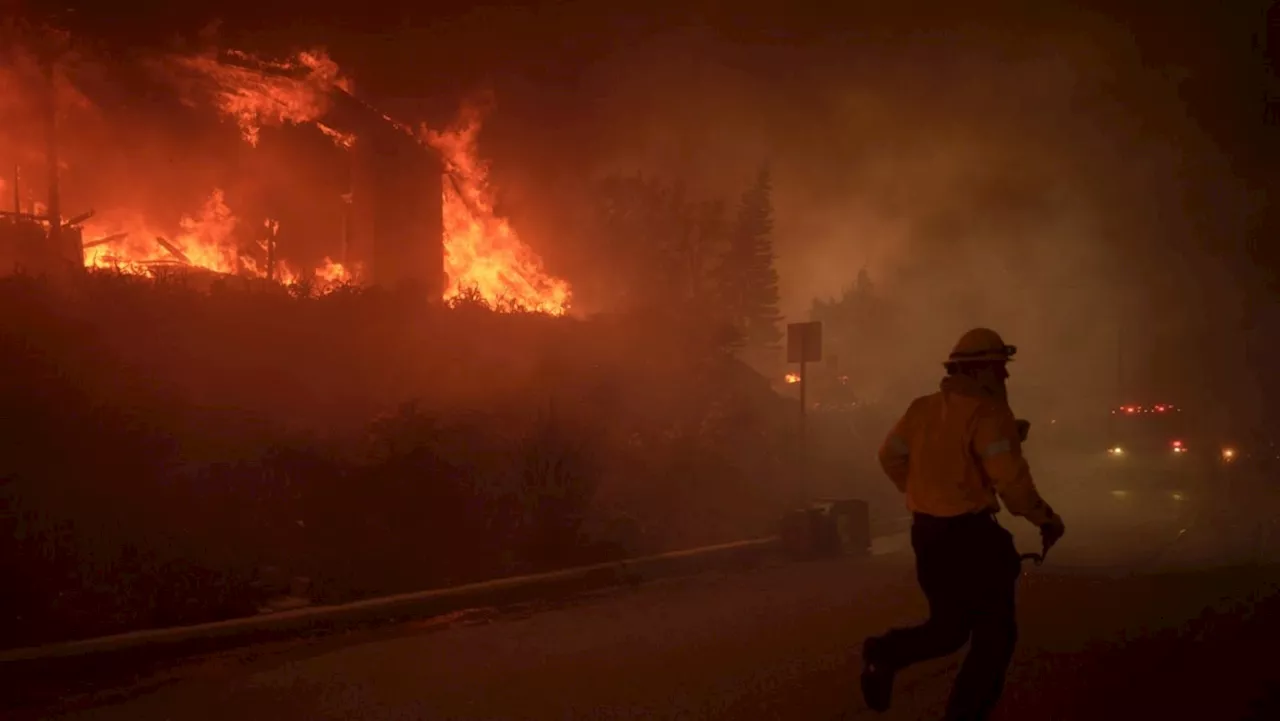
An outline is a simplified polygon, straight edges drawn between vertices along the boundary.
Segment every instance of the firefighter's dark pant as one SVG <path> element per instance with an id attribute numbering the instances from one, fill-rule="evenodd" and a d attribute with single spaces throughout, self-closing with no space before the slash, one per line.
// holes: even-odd
<path id="1" fill-rule="evenodd" d="M 1016 643 L 1015 591 L 1021 564 L 1011 535 L 989 513 L 946 518 L 915 514 L 910 536 L 917 561 L 917 577 L 929 604 L 930 618 L 921 626 L 892 630 L 880 639 L 880 662 L 897 669 L 922 661 L 955 653 L 968 641 L 971 645 L 955 683 L 945 718 L 951 721 L 986 719 L 1002 694 L 1005 675 Z"/>

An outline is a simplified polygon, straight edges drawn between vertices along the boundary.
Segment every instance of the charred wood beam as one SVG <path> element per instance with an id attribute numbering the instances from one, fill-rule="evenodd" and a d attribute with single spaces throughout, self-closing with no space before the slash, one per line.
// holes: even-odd
<path id="1" fill-rule="evenodd" d="M 10 217 L 39 222 L 49 222 L 50 218 L 46 215 L 42 215 L 21 211 L 0 211 L 0 217 Z"/>
<path id="2" fill-rule="evenodd" d="M 118 240 L 122 240 L 128 236 L 128 232 L 121 232 L 83 243 L 81 248 L 87 249 L 104 245 L 109 244 Z"/>
<path id="3" fill-rule="evenodd" d="M 91 209 L 72 218 L 63 222 L 63 227 L 75 226 L 81 224 L 95 215 L 95 211 Z"/>
<path id="4" fill-rule="evenodd" d="M 190 259 L 177 247 L 162 237 L 156 235 L 156 241 L 167 251 L 183 264 L 188 265 L 192 265 Z"/>
<path id="5" fill-rule="evenodd" d="M 52 216 L 48 215 L 42 215 L 21 211 L 16 211 L 0 210 L 0 217 L 12 217 L 25 219 L 44 223 L 48 223 L 52 221 Z M 95 211 L 91 210 L 74 217 L 62 223 L 63 228 L 78 225 L 82 223 L 95 215 Z"/>

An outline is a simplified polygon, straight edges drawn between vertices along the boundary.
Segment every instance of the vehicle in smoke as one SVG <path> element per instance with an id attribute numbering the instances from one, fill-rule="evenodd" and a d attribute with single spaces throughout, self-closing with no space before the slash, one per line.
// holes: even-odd
<path id="1" fill-rule="evenodd" d="M 1109 481 L 1110 492 L 1119 499 L 1156 493 L 1177 502 L 1190 500 L 1213 485 L 1226 482 L 1228 475 L 1236 475 L 1243 450 L 1226 438 L 1228 434 L 1193 412 L 1180 406 L 1162 403 L 1151 405 L 1126 405 L 1113 409 L 1106 427 L 1107 441 L 1098 468 L 1102 479 Z"/>
<path id="2" fill-rule="evenodd" d="M 1227 475 L 1237 475 L 1246 449 L 1225 440 L 1229 434 L 1193 410 L 1170 402 L 1145 405 L 1129 404 L 1072 415 L 1059 408 L 1060 417 L 1036 425 L 1041 429 L 1029 448 L 1033 465 L 1050 488 L 1077 498 L 1090 512 L 1109 508 L 1121 510 L 1186 508 L 1215 483 L 1224 482 Z"/>
<path id="3" fill-rule="evenodd" d="M 1128 405 L 1112 410 L 1112 423 L 1108 427 L 1109 439 L 1107 454 L 1115 461 L 1151 463 L 1185 469 L 1204 461 L 1214 465 L 1229 465 L 1237 462 L 1242 456 L 1242 449 L 1228 438 L 1228 434 L 1196 420 L 1182 408 L 1171 404 L 1158 404 L 1150 406 Z M 1184 463 L 1187 458 L 1197 458 L 1197 463 Z"/>
<path id="4" fill-rule="evenodd" d="M 1150 406 L 1125 405 L 1111 411 L 1112 420 L 1108 428 L 1107 454 L 1117 462 L 1164 465 L 1179 468 L 1191 465 L 1183 462 L 1192 451 L 1184 409 L 1170 404 L 1158 404 Z M 1203 449 L 1196 443 L 1197 458 Z M 1182 465 L 1172 466 L 1174 462 Z"/>

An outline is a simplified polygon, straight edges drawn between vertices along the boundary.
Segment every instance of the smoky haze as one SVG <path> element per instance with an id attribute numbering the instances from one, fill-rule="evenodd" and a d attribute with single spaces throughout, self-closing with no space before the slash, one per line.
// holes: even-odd
<path id="1" fill-rule="evenodd" d="M 898 396 L 933 383 L 938 361 L 960 330 L 975 325 L 994 325 L 1022 348 L 1014 382 L 1016 396 L 1043 413 L 1068 412 L 1073 400 L 1099 410 L 1118 400 L 1164 397 L 1204 409 L 1229 395 L 1236 414 L 1257 417 L 1252 372 L 1259 350 L 1260 273 L 1244 252 L 1255 240 L 1264 193 L 1247 174 L 1256 122 L 1261 57 L 1248 51 L 1251 23 L 1198 17 L 1124 18 L 1058 8 L 1038 19 L 1007 16 L 965 23 L 954 17 L 878 19 L 802 46 L 785 32 L 701 25 L 653 33 L 593 60 L 578 78 L 574 94 L 579 115 L 552 142 L 563 154 L 498 185 L 518 193 L 522 174 L 561 178 L 560 198 L 529 191 L 527 205 L 555 207 L 584 166 L 599 174 L 639 171 L 682 180 L 707 195 L 734 199 L 759 165 L 767 161 L 775 172 L 776 248 L 786 317 L 803 320 L 812 299 L 836 296 L 864 269 L 897 309 L 891 336 L 866 339 L 867 394 Z M 511 129 L 522 115 L 509 101 L 492 131 L 500 171 L 543 135 Z M 546 212 L 529 208 L 533 242 L 563 242 L 536 217 Z M 501 147 L 495 137 L 505 131 L 522 139 Z M 606 266 L 580 269 L 578 275 L 610 273 Z"/>

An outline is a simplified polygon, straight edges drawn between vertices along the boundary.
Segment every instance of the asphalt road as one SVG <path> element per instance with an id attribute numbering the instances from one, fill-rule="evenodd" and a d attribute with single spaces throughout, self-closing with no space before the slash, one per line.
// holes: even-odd
<path id="1" fill-rule="evenodd" d="M 583 598 L 559 607 L 496 616 L 479 613 L 376 631 L 247 649 L 188 662 L 113 695 L 83 696 L 40 711 L 38 717 L 95 720 L 465 719 L 609 719 L 636 718 L 745 719 L 938 718 L 959 656 L 913 669 L 900 676 L 894 710 L 879 716 L 864 709 L 856 693 L 859 642 L 867 635 L 924 616 L 902 535 L 880 540 L 872 559 L 810 562 L 665 581 Z M 1104 499 L 1082 497 L 1064 507 L 1070 533 L 1042 567 L 1026 569 L 1021 590 L 1022 637 L 998 719 L 1280 719 L 1280 663 L 1266 663 L 1280 634 L 1280 551 L 1274 506 L 1250 503 L 1236 509 L 1189 503 L 1138 503 L 1105 490 Z M 1019 542 L 1031 551 L 1035 534 L 1018 532 Z"/>

